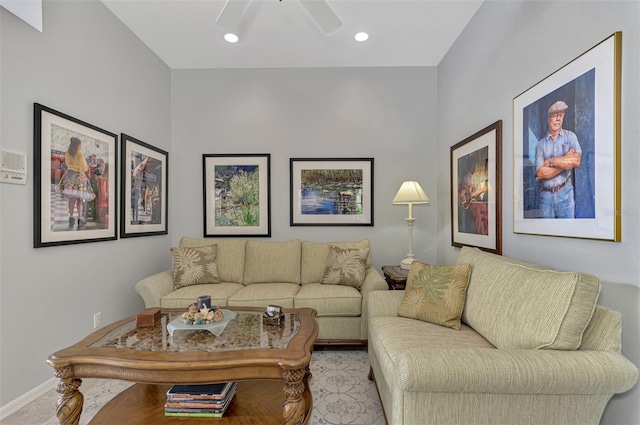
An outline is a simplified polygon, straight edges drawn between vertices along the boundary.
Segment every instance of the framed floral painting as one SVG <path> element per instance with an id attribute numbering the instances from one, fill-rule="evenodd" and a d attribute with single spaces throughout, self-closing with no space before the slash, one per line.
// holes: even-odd
<path id="1" fill-rule="evenodd" d="M 263 236 L 267 237 L 271 236 L 270 215 L 270 154 L 203 154 L 204 212 L 204 237 L 221 236 Z"/>

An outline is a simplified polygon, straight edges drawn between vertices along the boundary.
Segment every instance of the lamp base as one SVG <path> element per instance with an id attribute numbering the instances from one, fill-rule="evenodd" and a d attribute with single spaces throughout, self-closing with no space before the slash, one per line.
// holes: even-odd
<path id="1" fill-rule="evenodd" d="M 411 268 L 411 264 L 416 260 L 412 257 L 408 257 L 401 261 L 400 266 L 401 269 L 409 270 Z"/>

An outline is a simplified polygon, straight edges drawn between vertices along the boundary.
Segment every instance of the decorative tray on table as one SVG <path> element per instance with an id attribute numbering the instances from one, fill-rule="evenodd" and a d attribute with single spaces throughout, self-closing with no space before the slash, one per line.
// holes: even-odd
<path id="1" fill-rule="evenodd" d="M 238 313 L 224 309 L 218 309 L 214 306 L 211 308 L 203 307 L 198 312 L 197 305 L 193 304 L 189 306 L 187 311 L 177 318 L 171 321 L 167 326 L 168 333 L 172 337 L 175 330 L 207 330 L 217 336 L 221 335 L 228 323 L 236 317 Z"/>

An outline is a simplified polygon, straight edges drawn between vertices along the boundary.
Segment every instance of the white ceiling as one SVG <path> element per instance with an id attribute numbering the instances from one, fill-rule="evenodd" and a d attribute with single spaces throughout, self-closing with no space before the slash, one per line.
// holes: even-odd
<path id="1" fill-rule="evenodd" d="M 315 0 L 251 0 L 235 31 L 241 40 L 233 45 L 223 40 L 223 35 L 230 30 L 217 24 L 216 20 L 225 4 L 225 0 L 101 0 L 105 5 L 172 69 L 323 67 L 428 66 L 437 66 L 484 0 L 326 0 L 343 24 L 342 28 L 326 35 L 299 2 Z M 353 37 L 358 31 L 366 31 L 371 35 L 367 42 L 356 42 Z"/>

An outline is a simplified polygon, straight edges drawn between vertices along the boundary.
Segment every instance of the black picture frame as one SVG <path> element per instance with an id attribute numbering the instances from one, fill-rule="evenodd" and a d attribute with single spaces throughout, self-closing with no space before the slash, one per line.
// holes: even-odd
<path id="1" fill-rule="evenodd" d="M 203 154 L 203 181 L 204 237 L 271 237 L 270 160 L 270 154 Z"/>
<path id="2" fill-rule="evenodd" d="M 74 244 L 117 240 L 117 162 L 118 136 L 110 132 L 61 112 L 34 102 L 34 247 L 38 248 Z M 73 167 L 84 171 L 70 170 L 65 153 L 74 139 L 74 144 L 79 142 L 81 155 L 76 154 Z"/>
<path id="3" fill-rule="evenodd" d="M 290 226 L 374 226 L 374 158 L 290 158 Z"/>
<path id="4" fill-rule="evenodd" d="M 126 134 L 121 133 L 121 185 L 120 238 L 162 235 L 168 234 L 168 178 L 169 154 L 165 151 Z"/>

